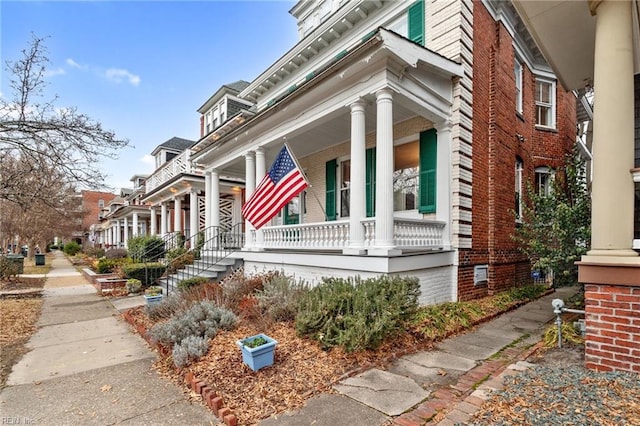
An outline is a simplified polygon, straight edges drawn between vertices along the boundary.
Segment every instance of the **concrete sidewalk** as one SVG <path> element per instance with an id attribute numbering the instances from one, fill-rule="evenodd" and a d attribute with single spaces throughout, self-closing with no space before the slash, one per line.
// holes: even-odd
<path id="1" fill-rule="evenodd" d="M 334 386 L 335 394 L 325 394 L 312 399 L 299 411 L 263 420 L 260 426 L 283 425 L 303 425 L 326 426 L 347 425 L 354 426 L 399 424 L 406 425 L 439 424 L 445 426 L 464 424 L 493 391 L 501 387 L 502 375 L 527 368 L 527 364 L 519 359 L 525 357 L 527 349 L 540 341 L 544 327 L 555 319 L 550 300 L 557 298 L 567 299 L 578 292 L 578 288 L 564 288 L 486 323 L 465 334 L 447 339 L 439 343 L 434 350 L 424 351 L 401 357 L 384 370 L 372 369 L 344 380 Z"/>
<path id="2" fill-rule="evenodd" d="M 3 419 L 19 420 L 21 424 L 168 424 L 210 425 L 219 423 L 217 418 L 201 404 L 191 404 L 182 389 L 159 377 L 152 367 L 155 355 L 141 337 L 131 332 L 127 324 L 119 318 L 119 313 L 108 300 L 98 295 L 96 291 L 60 252 L 55 252 L 51 272 L 47 274 L 42 311 L 38 324 L 38 330 L 27 343 L 29 351 L 14 367 L 8 379 L 7 387 L 0 392 L 0 410 Z"/>

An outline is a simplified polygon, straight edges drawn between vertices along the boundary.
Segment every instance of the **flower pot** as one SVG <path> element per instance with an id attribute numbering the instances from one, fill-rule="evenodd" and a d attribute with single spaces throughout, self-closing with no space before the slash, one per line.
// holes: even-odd
<path id="1" fill-rule="evenodd" d="M 272 365 L 274 361 L 274 353 L 277 341 L 264 334 L 260 334 L 236 341 L 236 343 L 242 352 L 243 362 L 254 371 Z M 263 338 L 267 342 L 257 347 L 250 347 L 251 343 L 258 338 Z"/>
<path id="2" fill-rule="evenodd" d="M 162 302 L 163 296 L 162 294 L 158 295 L 144 295 L 145 300 L 147 305 L 151 305 L 158 304 Z"/>

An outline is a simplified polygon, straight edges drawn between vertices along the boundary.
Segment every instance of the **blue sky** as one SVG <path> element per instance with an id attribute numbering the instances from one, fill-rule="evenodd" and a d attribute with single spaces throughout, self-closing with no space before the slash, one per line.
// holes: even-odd
<path id="1" fill-rule="evenodd" d="M 251 81 L 293 46 L 297 40 L 296 20 L 288 12 L 295 1 L 57 1 L 13 1 L 1 0 L 0 5 L 0 57 L 2 61 L 1 96 L 10 97 L 5 61 L 20 59 L 20 51 L 28 46 L 32 33 L 39 37 L 48 37 L 46 41 L 50 63 L 47 80 L 49 96 L 58 94 L 58 107 L 75 106 L 81 112 L 102 123 L 103 127 L 114 131 L 119 138 L 127 138 L 134 147 L 122 150 L 118 161 L 104 161 L 96 166 L 110 174 L 106 184 L 115 188 L 131 186 L 130 178 L 135 174 L 151 174 L 154 167 L 146 156 L 159 144 L 174 136 L 195 140 L 199 139 L 199 115 L 196 111 L 221 85 L 241 79 Z"/>

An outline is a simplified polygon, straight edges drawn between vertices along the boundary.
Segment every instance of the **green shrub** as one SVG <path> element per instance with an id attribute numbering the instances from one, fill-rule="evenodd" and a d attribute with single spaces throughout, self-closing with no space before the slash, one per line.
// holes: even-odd
<path id="1" fill-rule="evenodd" d="M 115 249 L 111 249 L 106 251 L 105 256 L 106 258 L 111 259 L 122 259 L 127 258 L 128 254 L 127 250 L 125 249 L 121 249 L 117 248 Z"/>
<path id="2" fill-rule="evenodd" d="M 321 284 L 302 295 L 296 322 L 296 329 L 299 335 L 306 336 L 316 339 L 325 347 L 341 346 L 348 352 L 378 348 L 385 339 L 403 329 L 404 323 L 415 314 L 418 306 L 419 282 L 417 278 L 389 276 L 383 276 L 364 280 L 359 279 L 325 278 Z"/>
<path id="3" fill-rule="evenodd" d="M 84 252 L 87 256 L 92 257 L 97 259 L 101 258 L 105 256 L 105 250 L 101 248 L 97 247 L 90 247 L 86 249 L 85 248 Z"/>
<path id="4" fill-rule="evenodd" d="M 279 274 L 275 274 L 269 281 L 264 282 L 262 290 L 256 291 L 256 296 L 260 309 L 271 319 L 275 321 L 287 321 L 294 320 L 298 311 L 298 306 L 303 293 L 307 291 L 307 287 L 303 281 L 296 283 L 294 278 Z"/>
<path id="5" fill-rule="evenodd" d="M 64 253 L 70 256 L 74 256 L 81 251 L 81 247 L 78 243 L 74 241 L 71 241 L 65 244 L 63 249 Z"/>
<path id="6" fill-rule="evenodd" d="M 186 265 L 190 265 L 194 263 L 195 258 L 193 252 L 188 252 L 184 249 L 174 249 L 167 253 L 167 258 L 169 261 L 169 272 L 174 273 L 180 269 L 184 269 Z M 170 252 L 174 252 L 173 256 L 175 257 L 170 256 Z M 181 253 L 177 255 L 178 251 Z"/>
<path id="7" fill-rule="evenodd" d="M 230 311 L 224 308 L 217 306 L 213 301 L 202 301 L 193 303 L 188 310 L 173 317 L 167 321 L 154 325 L 150 331 L 150 336 L 154 341 L 167 345 L 172 345 L 179 344 L 185 339 L 190 336 L 201 337 L 205 339 L 209 339 L 215 336 L 219 329 L 230 330 L 234 328 L 237 322 L 237 316 Z"/>
<path id="8" fill-rule="evenodd" d="M 166 266 L 160 263 L 155 262 L 153 263 L 134 263 L 123 265 L 122 270 L 125 278 L 134 278 L 140 280 L 144 286 L 148 286 L 155 282 L 158 278 L 162 277 L 166 270 Z"/>
<path id="9" fill-rule="evenodd" d="M 109 259 L 105 257 L 98 259 L 98 261 L 96 267 L 96 272 L 100 274 L 111 273 L 112 273 L 117 265 L 117 262 L 113 259 Z"/>
<path id="10" fill-rule="evenodd" d="M 185 367 L 194 360 L 196 360 L 206 354 L 209 347 L 207 339 L 199 336 L 187 336 L 181 343 L 174 345 L 172 352 L 172 357 L 175 365 L 179 368 Z"/>
<path id="11" fill-rule="evenodd" d="M 129 256 L 134 259 L 135 262 L 154 262 L 164 257 L 165 253 L 164 242 L 162 238 L 156 235 L 157 236 L 140 236 L 129 239 L 127 244 Z"/>
<path id="12" fill-rule="evenodd" d="M 133 294 L 138 293 L 142 290 L 142 283 L 140 280 L 133 278 L 129 278 L 126 283 L 126 287 L 128 292 Z"/>
<path id="13" fill-rule="evenodd" d="M 192 277 L 194 278 L 185 279 L 178 282 L 177 287 L 179 290 L 183 290 L 203 284 L 209 282 L 209 279 L 205 277 Z"/>
<path id="14" fill-rule="evenodd" d="M 0 256 L 0 279 L 9 279 L 15 277 L 19 274 L 20 270 L 20 266 L 15 262 L 11 259 L 4 256 Z"/>
<path id="15" fill-rule="evenodd" d="M 148 287 L 145 291 L 145 295 L 150 296 L 155 296 L 162 295 L 163 293 L 163 289 L 161 286 L 153 285 Z"/>

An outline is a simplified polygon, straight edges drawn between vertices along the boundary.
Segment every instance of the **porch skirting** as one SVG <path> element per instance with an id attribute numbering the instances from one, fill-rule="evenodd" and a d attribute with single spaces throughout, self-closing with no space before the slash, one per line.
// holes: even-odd
<path id="1" fill-rule="evenodd" d="M 454 261 L 457 255 L 455 251 L 441 251 L 429 253 L 419 253 L 393 257 L 347 256 L 337 253 L 311 253 L 283 251 L 272 252 L 268 251 L 256 252 L 244 251 L 235 253 L 231 256 L 241 257 L 244 261 L 244 270 L 249 273 L 277 270 L 313 285 L 317 284 L 325 277 L 341 277 L 345 278 L 359 276 L 363 278 L 368 278 L 385 275 L 413 276 L 419 278 L 421 289 L 419 304 L 424 305 L 444 302 L 455 301 L 457 297 L 457 268 Z"/>

